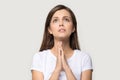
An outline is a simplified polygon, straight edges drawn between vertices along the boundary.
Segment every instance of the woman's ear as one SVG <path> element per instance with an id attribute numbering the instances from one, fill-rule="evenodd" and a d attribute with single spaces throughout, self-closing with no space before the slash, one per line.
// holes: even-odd
<path id="1" fill-rule="evenodd" d="M 48 27 L 48 31 L 51 35 L 52 33 L 52 32 L 50 28 L 51 27 Z"/>
<path id="2" fill-rule="evenodd" d="M 72 32 L 72 33 L 75 32 L 75 27 L 73 27 Z"/>

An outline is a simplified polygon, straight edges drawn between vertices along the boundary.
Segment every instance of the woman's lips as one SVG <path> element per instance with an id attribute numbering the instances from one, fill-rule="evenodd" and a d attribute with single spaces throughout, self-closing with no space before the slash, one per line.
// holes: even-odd
<path id="1" fill-rule="evenodd" d="M 65 32 L 67 30 L 63 29 L 59 29 L 58 33 L 59 32 Z"/>

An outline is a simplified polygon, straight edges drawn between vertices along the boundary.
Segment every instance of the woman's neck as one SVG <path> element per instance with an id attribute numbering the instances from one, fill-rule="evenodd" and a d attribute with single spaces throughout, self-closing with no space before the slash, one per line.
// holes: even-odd
<path id="1" fill-rule="evenodd" d="M 54 40 L 54 47 L 52 49 L 53 52 L 57 52 L 58 45 L 56 45 L 60 42 L 62 42 L 62 47 L 64 51 L 65 54 L 73 50 L 70 48 L 69 40 L 61 40 L 63 41 L 58 40 Z"/>
<path id="2" fill-rule="evenodd" d="M 68 59 L 73 55 L 74 51 L 71 47 L 70 49 L 70 46 L 69 41 L 62 41 L 62 46 L 64 53 L 64 54 L 66 58 L 67 59 Z M 58 47 L 60 46 L 56 45 L 61 41 L 55 41 L 54 44 L 54 46 L 51 50 L 51 51 L 55 56 L 59 55 L 57 54 L 58 52 Z"/>

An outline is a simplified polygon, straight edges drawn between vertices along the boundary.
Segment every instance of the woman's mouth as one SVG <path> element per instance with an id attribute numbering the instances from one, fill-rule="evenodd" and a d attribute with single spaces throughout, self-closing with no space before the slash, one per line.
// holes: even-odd
<path id="1" fill-rule="evenodd" d="M 59 32 L 65 32 L 67 30 L 63 29 L 59 29 L 58 33 Z"/>

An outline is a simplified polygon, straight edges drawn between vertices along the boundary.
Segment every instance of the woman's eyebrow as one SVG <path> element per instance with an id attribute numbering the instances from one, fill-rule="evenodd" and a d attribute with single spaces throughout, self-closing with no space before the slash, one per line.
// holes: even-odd
<path id="1" fill-rule="evenodd" d="M 58 17 L 52 17 L 55 18 L 60 18 Z"/>
<path id="2" fill-rule="evenodd" d="M 69 16 L 64 16 L 61 18 L 72 18 Z M 55 18 L 60 18 L 58 17 L 52 17 Z"/>
<path id="3" fill-rule="evenodd" d="M 67 18 L 65 17 L 70 18 L 72 17 L 68 16 L 63 16 L 64 19 L 64 17 Z"/>

